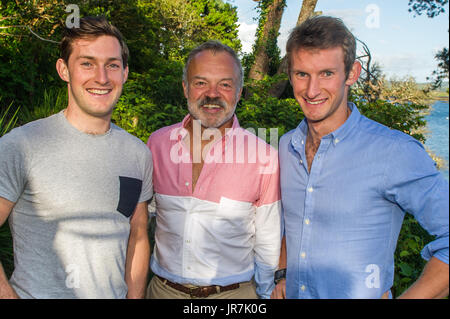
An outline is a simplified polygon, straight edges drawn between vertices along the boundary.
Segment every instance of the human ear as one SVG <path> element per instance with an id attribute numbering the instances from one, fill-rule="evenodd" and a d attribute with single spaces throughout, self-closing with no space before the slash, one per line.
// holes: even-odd
<path id="1" fill-rule="evenodd" d="M 56 68 L 59 75 L 62 80 L 66 82 L 69 82 L 70 79 L 69 72 L 68 68 L 64 60 L 60 58 L 60 59 L 57 60 L 56 64 Z"/>
<path id="2" fill-rule="evenodd" d="M 358 79 L 361 73 L 362 67 L 359 61 L 355 61 L 353 64 L 346 81 L 346 85 L 350 86 L 354 84 Z"/>

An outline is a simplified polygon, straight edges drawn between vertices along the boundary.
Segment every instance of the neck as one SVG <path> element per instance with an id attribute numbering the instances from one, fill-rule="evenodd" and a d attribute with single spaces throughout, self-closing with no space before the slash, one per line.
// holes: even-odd
<path id="1" fill-rule="evenodd" d="M 345 104 L 343 111 L 339 113 L 337 118 L 333 119 L 333 121 L 322 121 L 314 122 L 308 121 L 308 137 L 312 139 L 314 142 L 319 143 L 322 137 L 327 135 L 336 130 L 345 123 L 349 116 L 350 116 L 351 112 L 350 108 Z"/>
<path id="2" fill-rule="evenodd" d="M 189 133 L 188 135 L 190 139 L 189 143 L 190 147 L 190 152 L 194 159 L 198 161 L 200 157 L 203 160 L 202 154 L 208 151 L 209 147 L 211 147 L 214 143 L 216 141 L 224 137 L 227 128 L 232 128 L 233 118 L 228 121 L 218 128 L 210 128 L 202 126 L 198 121 L 196 121 L 191 117 L 185 127 L 185 128 Z"/>
<path id="3" fill-rule="evenodd" d="M 111 114 L 103 117 L 97 117 L 86 114 L 83 112 L 70 107 L 67 107 L 64 111 L 64 115 L 69 123 L 73 126 L 78 130 L 84 133 L 94 135 L 101 135 L 106 133 L 110 128 L 110 122 Z"/>

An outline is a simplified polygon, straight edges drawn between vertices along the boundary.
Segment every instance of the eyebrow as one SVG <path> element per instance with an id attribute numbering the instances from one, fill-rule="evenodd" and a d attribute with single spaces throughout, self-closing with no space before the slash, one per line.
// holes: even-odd
<path id="1" fill-rule="evenodd" d="M 208 78 L 200 76 L 195 76 L 192 78 L 196 79 L 200 79 L 203 80 L 208 81 Z M 220 79 L 220 81 L 234 81 L 234 79 L 232 78 L 222 78 L 224 79 Z"/>
<path id="2" fill-rule="evenodd" d="M 320 73 L 328 71 L 336 72 L 339 69 L 335 68 L 325 68 L 321 70 L 318 72 Z M 290 72 L 300 72 L 309 74 L 309 72 L 305 71 L 304 71 L 301 69 L 294 69 Z"/>
<path id="3" fill-rule="evenodd" d="M 82 55 L 83 56 L 79 56 L 78 55 L 77 60 L 81 59 L 96 60 L 98 59 L 92 56 L 88 56 Z M 118 60 L 116 61 L 121 61 L 121 58 L 117 57 L 111 57 L 107 59 L 107 62 L 115 61 Z"/>

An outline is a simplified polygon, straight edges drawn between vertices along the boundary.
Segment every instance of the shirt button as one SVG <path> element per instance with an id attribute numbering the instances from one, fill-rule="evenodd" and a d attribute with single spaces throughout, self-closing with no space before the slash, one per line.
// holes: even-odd
<path id="1" fill-rule="evenodd" d="M 305 222 L 306 225 L 309 225 L 310 224 L 310 220 L 308 219 L 306 219 Z"/>
<path id="2" fill-rule="evenodd" d="M 313 192 L 313 187 L 309 187 L 307 190 L 309 191 L 307 192 L 311 192 L 309 193 Z"/>
<path id="3" fill-rule="evenodd" d="M 306 289 L 305 285 L 302 285 L 301 288 L 302 291 L 305 291 Z"/>
<path id="4" fill-rule="evenodd" d="M 300 160 L 300 164 L 303 164 L 303 162 L 304 161 Z"/>
<path id="5" fill-rule="evenodd" d="M 304 144 L 304 140 L 302 140 L 301 142 L 302 146 Z"/>
<path id="6" fill-rule="evenodd" d="M 185 186 L 189 186 L 189 182 L 187 182 L 186 181 Z"/>
<path id="7" fill-rule="evenodd" d="M 335 145 L 336 144 L 340 141 L 337 137 L 335 140 L 334 140 Z"/>
<path id="8" fill-rule="evenodd" d="M 304 258 L 306 257 L 306 253 L 304 252 L 301 253 L 301 258 L 305 259 Z"/>

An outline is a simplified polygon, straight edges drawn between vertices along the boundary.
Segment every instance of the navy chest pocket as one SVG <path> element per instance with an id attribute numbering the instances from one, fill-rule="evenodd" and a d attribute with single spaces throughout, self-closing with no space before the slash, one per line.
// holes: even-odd
<path id="1" fill-rule="evenodd" d="M 130 217 L 134 211 L 138 202 L 141 193 L 142 185 L 142 180 L 137 179 L 128 177 L 119 176 L 120 184 L 120 195 L 117 210 L 125 216 Z"/>

